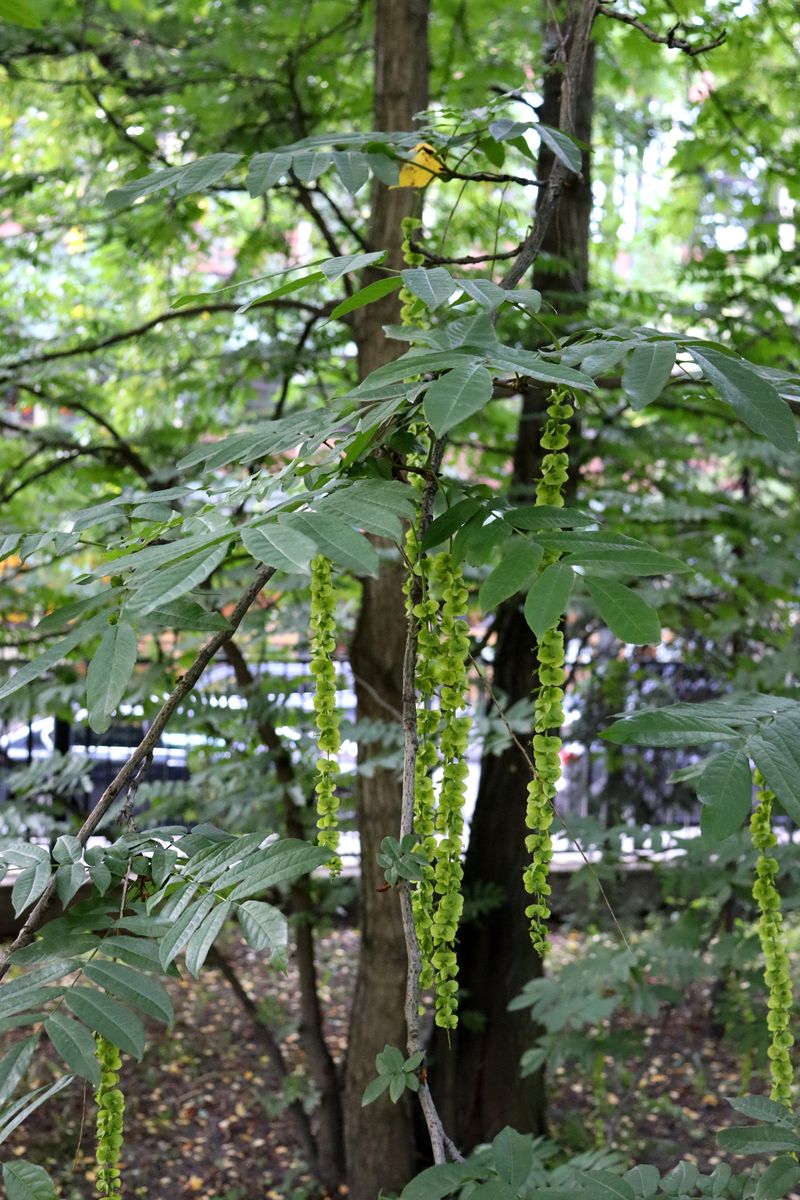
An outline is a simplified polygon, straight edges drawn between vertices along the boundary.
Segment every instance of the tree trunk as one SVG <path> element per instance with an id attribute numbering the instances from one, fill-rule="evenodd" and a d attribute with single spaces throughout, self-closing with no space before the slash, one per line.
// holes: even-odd
<path id="1" fill-rule="evenodd" d="M 521 880 L 528 857 L 524 844 L 524 820 L 529 769 L 520 751 L 513 745 L 501 755 L 484 758 L 465 866 L 464 889 L 468 901 L 481 893 L 503 897 L 494 907 L 463 927 L 459 949 L 463 1018 L 449 1042 L 438 1033 L 433 1042 L 432 1085 L 446 1128 L 464 1151 L 491 1138 L 508 1123 L 521 1131 L 543 1133 L 545 1125 L 545 1092 L 542 1072 L 519 1079 L 520 1056 L 537 1035 L 527 1012 L 508 1012 L 507 1005 L 529 979 L 542 973 L 542 963 L 532 950 L 524 910 L 528 901 Z M 583 178 L 564 187 L 542 245 L 545 269 L 535 270 L 534 282 L 564 318 L 583 313 L 588 285 L 589 220 L 591 204 L 589 151 L 583 155 Z M 504 604 L 497 613 L 493 681 L 508 706 L 531 695 L 535 670 L 535 641 L 517 598 Z M 535 387 L 524 395 L 515 450 L 511 488 L 520 502 L 531 502 L 540 459 L 538 439 L 550 390 Z M 545 30 L 546 45 L 553 49 L 545 76 L 541 122 L 559 126 L 564 74 L 554 55 L 560 50 L 569 57 L 572 28 L 579 5 L 575 3 L 562 24 Z M 593 98 L 593 48 L 591 44 L 579 75 L 583 81 L 574 107 L 576 137 L 590 145 Z M 539 178 L 548 178 L 553 156 L 543 147 L 538 170 Z"/>
<path id="2" fill-rule="evenodd" d="M 398 895 L 379 890 L 384 881 L 375 859 L 383 836 L 399 834 L 401 785 L 396 773 L 378 769 L 373 776 L 359 778 L 358 819 L 361 847 L 361 949 L 349 1035 L 345 1088 L 345 1132 L 351 1200 L 375 1200 L 381 1188 L 388 1192 L 399 1191 L 415 1170 L 411 1106 L 404 1100 L 395 1106 L 385 1095 L 367 1107 L 360 1106 L 363 1090 L 375 1074 L 375 1057 L 386 1043 L 405 1048 L 406 1034 L 404 1017 L 405 951 Z M 364 581 L 360 613 L 351 646 L 359 720 L 400 720 L 405 618 L 402 588 L 403 572 L 398 562 L 386 561 L 377 579 Z M 387 131 L 412 129 L 414 113 L 427 107 L 428 50 L 427 45 L 428 0 L 377 0 L 375 22 L 375 128 Z M 374 191 L 369 236 L 370 247 L 388 250 L 386 265 L 401 267 L 401 220 L 413 212 L 418 194 L 410 189 L 390 190 L 378 183 Z M 391 296 L 360 311 L 355 328 L 361 379 L 405 348 L 384 338 L 382 324 L 398 320 L 398 300 Z M 361 763 L 376 750 L 371 746 L 358 748 Z"/>

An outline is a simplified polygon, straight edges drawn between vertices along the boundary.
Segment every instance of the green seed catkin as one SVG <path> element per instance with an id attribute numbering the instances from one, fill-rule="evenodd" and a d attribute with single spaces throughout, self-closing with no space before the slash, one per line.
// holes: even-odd
<path id="1" fill-rule="evenodd" d="M 318 844 L 331 850 L 332 856 L 327 865 L 333 877 L 341 872 L 342 864 L 337 852 L 339 845 L 339 799 L 336 786 L 339 770 L 336 756 L 340 746 L 339 717 L 336 705 L 336 672 L 333 656 L 336 646 L 335 599 L 330 562 L 319 554 L 311 563 L 311 603 L 310 607 L 311 649 L 310 671 L 315 681 L 314 708 L 319 756 L 316 765 L 316 785 Z"/>
<path id="2" fill-rule="evenodd" d="M 100 1069 L 101 1079 L 94 1097 L 98 1106 L 96 1126 L 96 1158 L 97 1166 L 96 1183 L 98 1197 L 116 1198 L 121 1196 L 121 1182 L 120 1159 L 123 1142 L 124 1096 L 119 1086 L 121 1065 L 120 1050 L 100 1035 L 96 1035 L 96 1056 Z"/>
<path id="3" fill-rule="evenodd" d="M 524 842 L 532 858 L 523 875 L 524 887 L 534 900 L 524 911 L 529 920 L 531 940 L 536 951 L 543 956 L 550 947 L 546 923 L 550 915 L 549 900 L 551 889 L 548 879 L 552 852 L 550 830 L 554 817 L 554 801 L 561 772 L 561 755 L 562 742 L 559 732 L 564 720 L 565 646 L 559 621 L 541 635 L 536 648 L 538 686 L 535 692 L 533 754 L 535 772 L 527 787 L 526 827 L 529 831 Z M 541 475 L 536 487 L 536 505 L 564 506 L 563 491 L 568 478 L 569 458 L 566 452 L 569 436 L 569 419 L 574 413 L 570 393 L 559 391 L 553 394 L 539 443 L 546 452 L 542 460 Z M 543 559 L 541 569 L 558 559 L 558 552 L 548 552 Z"/>
<path id="4" fill-rule="evenodd" d="M 794 1041 L 790 1028 L 792 1008 L 792 989 L 789 958 L 781 908 L 781 899 L 775 884 L 779 864 L 769 853 L 777 840 L 772 828 L 772 808 L 774 795 L 766 786 L 760 773 L 756 772 L 756 805 L 751 817 L 750 830 L 752 844 L 759 854 L 756 865 L 756 878 L 752 891 L 760 912 L 758 931 L 764 959 L 764 977 L 768 992 L 768 1028 L 770 1035 L 768 1054 L 770 1061 L 771 1099 L 791 1107 L 793 1071 L 790 1051 Z"/>
<path id="5" fill-rule="evenodd" d="M 447 552 L 435 556 L 431 564 L 431 573 L 441 599 L 437 677 L 439 686 L 440 740 L 442 777 L 436 813 L 437 840 L 434 863 L 434 882 L 435 902 L 432 926 L 433 953 L 431 963 L 435 976 L 435 1023 L 443 1028 L 450 1029 L 457 1025 L 457 961 L 455 943 L 463 907 L 462 882 L 463 812 L 467 774 L 466 754 L 470 719 L 464 712 L 467 704 L 469 636 L 465 617 L 468 594 L 461 569 Z"/>

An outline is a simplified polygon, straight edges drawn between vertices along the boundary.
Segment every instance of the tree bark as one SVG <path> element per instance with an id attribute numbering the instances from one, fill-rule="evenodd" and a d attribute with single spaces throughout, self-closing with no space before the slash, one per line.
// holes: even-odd
<path id="1" fill-rule="evenodd" d="M 520 1056 L 537 1036 L 527 1012 L 508 1012 L 508 1003 L 529 979 L 542 973 L 542 963 L 532 950 L 524 908 L 529 901 L 521 881 L 528 856 L 524 844 L 524 820 L 529 769 L 520 751 L 513 745 L 501 755 L 484 758 L 465 865 L 464 890 L 468 900 L 483 893 L 503 897 L 495 907 L 463 927 L 459 949 L 462 1020 L 449 1042 L 439 1034 L 434 1038 L 431 1074 L 435 1096 L 447 1130 L 464 1151 L 491 1138 L 507 1124 L 521 1131 L 544 1132 L 546 1115 L 543 1073 L 519 1079 Z M 582 178 L 569 180 L 561 189 L 555 214 L 541 238 L 542 269 L 535 270 L 534 281 L 566 321 L 584 313 L 588 286 L 589 220 L 591 205 L 589 150 L 584 152 Z M 573 32 L 586 7 L 582 0 L 577 0 L 561 23 L 545 29 L 547 61 L 540 119 L 544 124 L 563 127 L 562 82 L 566 77 L 579 86 L 573 97 L 574 134 L 589 147 L 593 101 L 593 48 L 590 42 L 582 63 L 570 62 Z M 531 695 L 535 680 L 535 642 L 518 598 L 505 603 L 497 613 L 493 683 L 510 705 Z M 519 501 L 531 502 L 540 459 L 538 438 L 550 389 L 532 388 L 523 397 L 510 486 Z M 543 147 L 538 166 L 538 177 L 547 181 L 553 168 L 553 155 Z"/>
<path id="2" fill-rule="evenodd" d="M 375 1057 L 387 1042 L 403 1048 L 406 1038 L 404 1015 L 405 949 L 398 896 L 394 891 L 380 891 L 384 879 L 375 859 L 383 836 L 398 836 L 401 807 L 401 783 L 396 773 L 378 769 L 372 776 L 359 778 L 358 821 L 361 846 L 361 949 L 350 1027 L 345 1083 L 345 1132 L 351 1200 L 374 1200 L 380 1191 L 399 1191 L 415 1170 L 411 1106 L 404 1100 L 395 1105 L 385 1096 L 363 1109 L 360 1096 L 375 1073 Z M 402 586 L 404 573 L 398 561 L 386 560 L 377 579 L 364 581 L 360 613 L 350 649 L 359 719 L 384 721 L 401 712 L 405 619 Z M 428 0 L 377 0 L 375 20 L 375 128 L 388 131 L 412 129 L 414 114 L 428 105 Z M 418 194 L 410 189 L 391 190 L 379 184 L 374 189 L 369 235 L 370 248 L 387 250 L 386 265 L 401 267 L 401 220 L 413 212 Z M 405 347 L 386 340 L 381 326 L 398 318 L 398 300 L 391 296 L 360 311 L 355 327 L 360 378 L 399 355 Z M 358 760 L 363 763 L 376 749 L 361 745 Z"/>

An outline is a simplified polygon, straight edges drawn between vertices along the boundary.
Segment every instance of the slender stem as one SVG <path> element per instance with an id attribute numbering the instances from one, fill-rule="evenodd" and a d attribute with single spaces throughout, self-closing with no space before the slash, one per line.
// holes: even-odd
<path id="1" fill-rule="evenodd" d="M 155 717 L 147 733 L 106 789 L 86 819 L 77 836 L 80 845 L 85 845 L 117 798 L 137 778 L 140 766 L 152 754 L 164 729 L 180 703 L 191 691 L 218 650 L 230 640 L 261 590 L 274 573 L 275 568 L 262 566 L 257 572 L 228 619 L 228 627 L 216 634 L 206 642 L 191 665 L 170 694 Z M 30 914 L 11 947 L 0 960 L 0 979 L 6 974 L 11 964 L 11 956 L 17 950 L 29 944 L 42 924 L 56 890 L 54 875 L 44 892 Z"/>
<path id="2" fill-rule="evenodd" d="M 415 785 L 415 769 L 418 747 L 417 708 L 415 681 L 418 632 L 418 624 L 412 609 L 419 598 L 411 591 L 403 671 L 402 698 L 404 741 L 400 839 L 413 832 Z M 410 1056 L 425 1048 L 420 1031 L 420 978 L 422 963 L 412 910 L 410 883 L 402 880 L 399 886 L 401 911 L 407 958 L 406 990 L 404 1007 L 407 1030 L 407 1052 Z M 447 1161 L 447 1151 L 455 1161 L 463 1161 L 461 1154 L 445 1132 L 427 1082 L 421 1079 L 418 1095 L 430 1138 L 434 1162 L 441 1165 Z M 419 536 L 421 540 L 431 522 L 433 505 L 438 486 L 438 474 L 445 448 L 445 439 L 440 438 L 433 445 L 429 463 L 430 474 L 422 495 L 420 507 Z M 414 578 L 411 586 L 416 590 L 419 585 Z"/>

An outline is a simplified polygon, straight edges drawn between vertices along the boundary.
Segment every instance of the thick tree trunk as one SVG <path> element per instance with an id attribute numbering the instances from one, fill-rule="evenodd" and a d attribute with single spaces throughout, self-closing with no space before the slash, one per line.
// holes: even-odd
<path id="1" fill-rule="evenodd" d="M 402 792 L 397 774 L 379 769 L 373 776 L 360 778 L 358 818 L 361 847 L 361 951 L 350 1027 L 345 1087 L 345 1129 L 351 1200 L 375 1200 L 381 1188 L 388 1192 L 399 1191 L 415 1169 L 411 1110 L 409 1103 L 392 1104 L 386 1096 L 362 1109 L 362 1092 L 375 1073 L 375 1057 L 387 1042 L 404 1048 L 406 1037 L 404 1016 L 405 950 L 397 893 L 379 891 L 384 880 L 375 860 L 383 836 L 398 836 Z M 400 721 L 405 619 L 402 589 L 403 573 L 398 562 L 386 561 L 378 578 L 364 582 L 360 614 L 351 646 L 359 719 Z M 412 129 L 414 113 L 427 107 L 428 52 L 427 47 L 428 0 L 377 0 L 375 20 L 376 128 L 388 131 Z M 376 185 L 369 234 L 370 246 L 388 250 L 387 265 L 401 267 L 401 220 L 413 212 L 418 193 Z M 398 319 L 397 299 L 394 295 L 361 311 L 355 330 L 361 378 L 399 354 L 404 347 L 385 339 L 381 325 Z M 362 762 L 374 751 L 367 745 L 358 751 Z"/>
<path id="2" fill-rule="evenodd" d="M 504 898 L 496 907 L 462 929 L 459 952 L 463 1018 L 449 1045 L 444 1037 L 436 1036 L 431 1070 L 434 1092 L 447 1129 L 463 1150 L 489 1139 L 508 1123 L 521 1131 L 543 1132 L 545 1124 L 545 1092 L 541 1073 L 519 1079 L 520 1056 L 536 1037 L 527 1012 L 509 1012 L 506 1006 L 527 980 L 541 973 L 542 964 L 531 948 L 524 908 L 529 901 L 521 882 L 528 855 L 524 846 L 524 818 L 529 769 L 520 751 L 512 745 L 504 754 L 484 759 L 465 866 L 464 891 L 468 898 L 487 888 Z M 545 264 L 559 258 L 566 267 L 535 271 L 534 281 L 562 316 L 573 318 L 584 310 L 588 283 L 589 218 L 591 207 L 589 152 L 584 154 L 583 178 L 565 186 L 541 247 Z M 510 705 L 531 695 L 535 669 L 535 640 L 525 620 L 519 600 L 511 600 L 498 611 L 493 680 Z M 524 396 L 514 459 L 512 486 L 518 499 L 531 501 L 539 462 L 538 438 L 549 391 L 535 388 Z M 581 75 L 583 80 L 574 108 L 576 137 L 590 145 L 593 92 L 593 48 L 590 44 Z M 559 126 L 564 72 L 553 60 L 545 74 L 544 101 L 539 119 L 550 126 Z M 580 6 L 576 3 L 562 25 L 546 29 L 546 45 L 569 57 L 572 22 Z M 540 178 L 548 178 L 553 157 L 545 150 L 539 161 Z"/>

